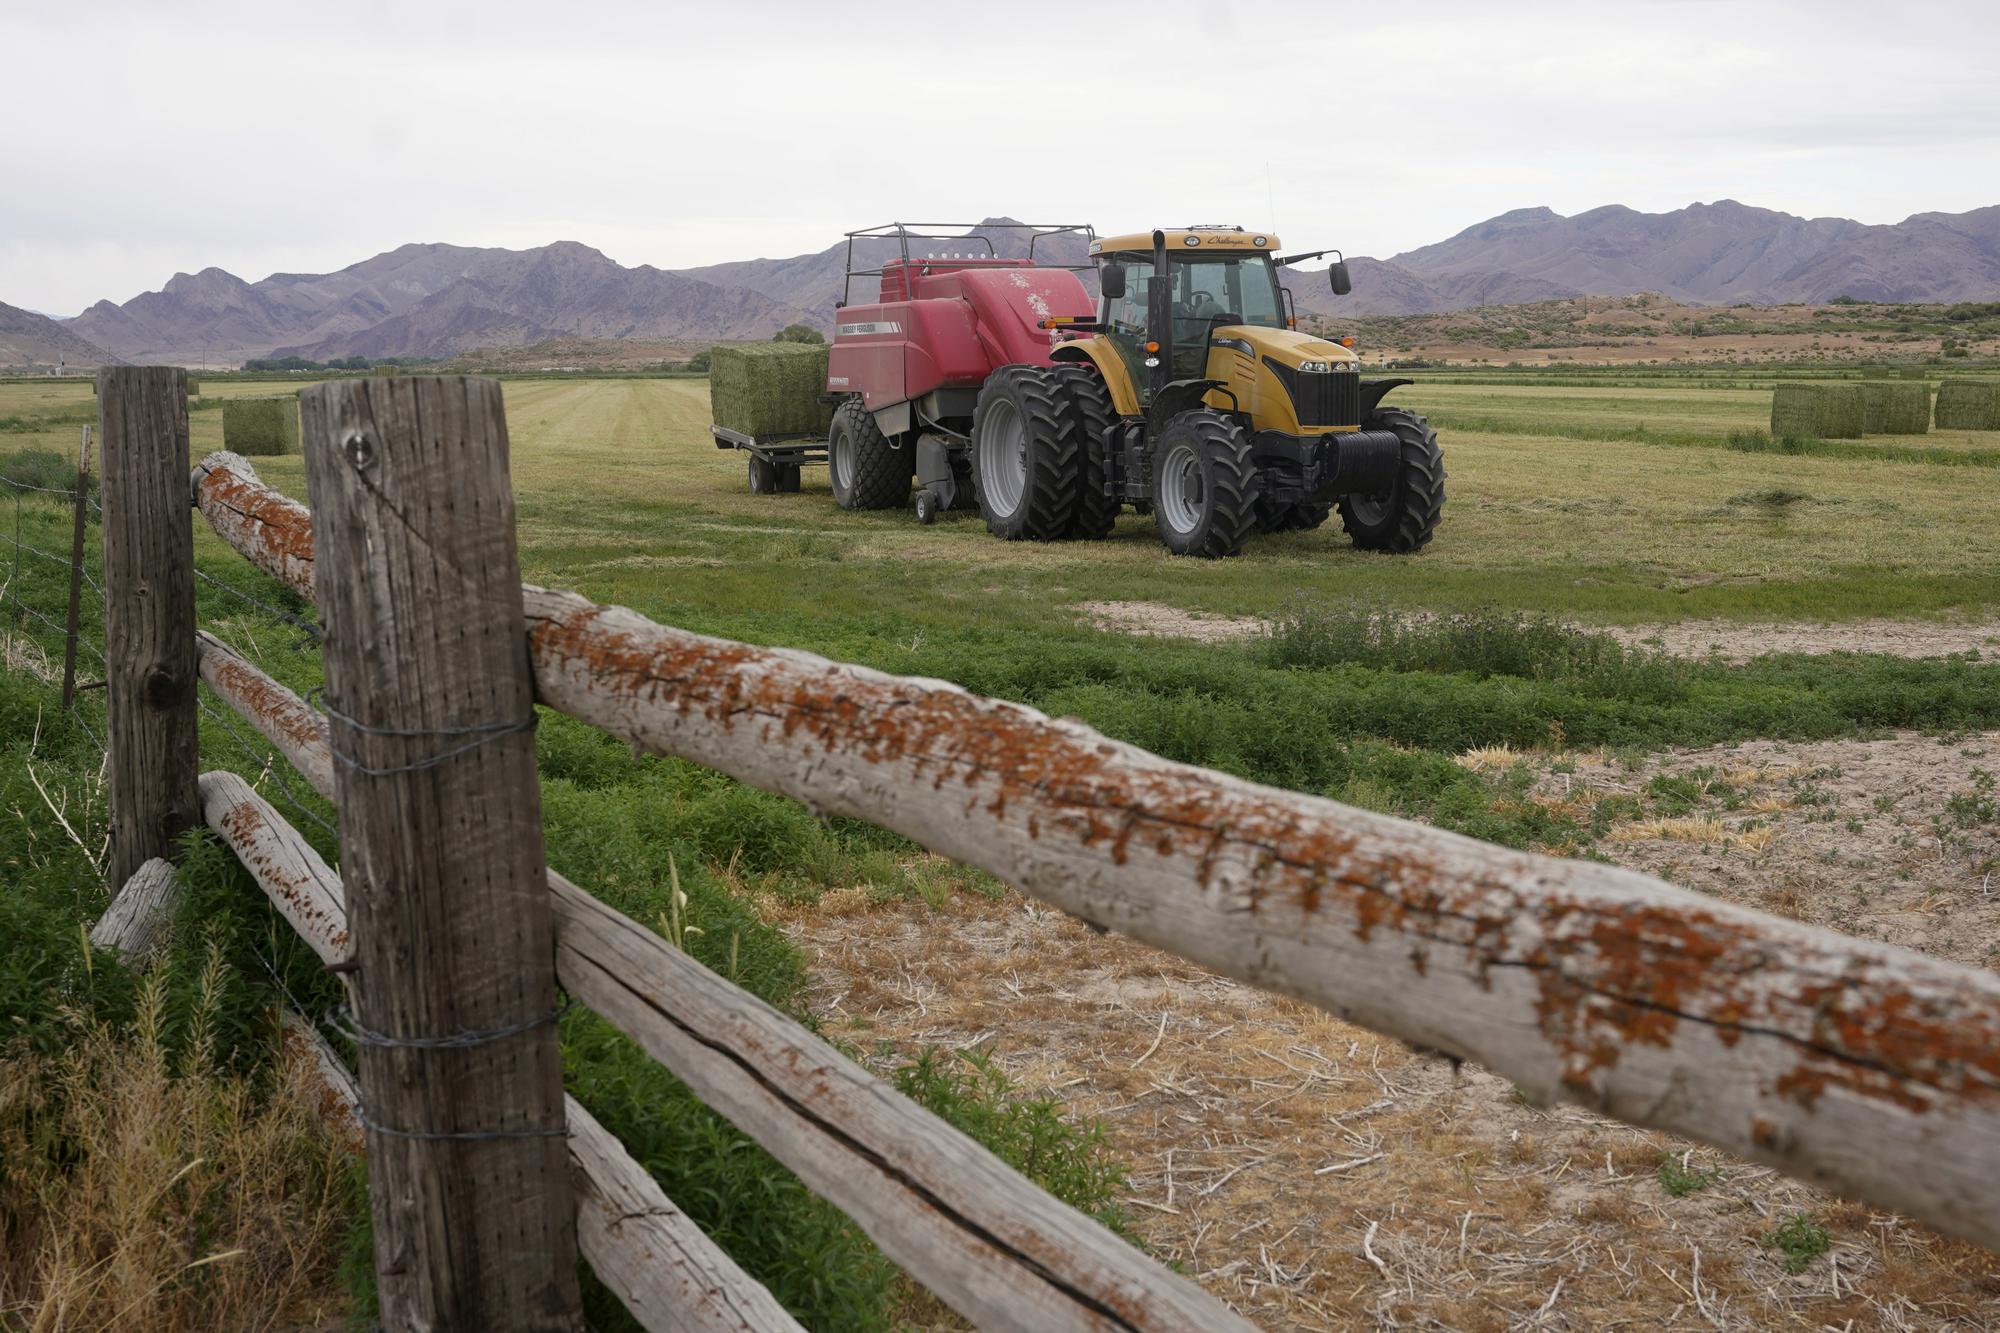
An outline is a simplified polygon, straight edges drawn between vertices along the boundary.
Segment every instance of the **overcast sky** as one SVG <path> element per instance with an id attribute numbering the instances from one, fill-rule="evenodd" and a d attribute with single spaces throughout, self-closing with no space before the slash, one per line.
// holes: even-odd
<path id="1" fill-rule="evenodd" d="M 1991 0 L 1784 3 L 1737 0 L 1567 4 L 1100 3 L 573 3 L 93 4 L 0 0 L 0 300 L 64 315 L 161 286 L 173 272 L 217 265 L 253 281 L 276 271 L 328 271 L 412 240 L 523 247 L 572 238 L 626 263 L 672 267 L 820 249 L 854 225 L 1009 215 L 1120 230 L 1202 221 L 1277 229 L 1288 244 L 1384 256 L 1435 241 L 1506 209 L 1544 204 L 1569 214 L 1614 201 L 1649 211 L 1720 199 L 1879 223 L 2000 203 L 2000 5 Z"/>

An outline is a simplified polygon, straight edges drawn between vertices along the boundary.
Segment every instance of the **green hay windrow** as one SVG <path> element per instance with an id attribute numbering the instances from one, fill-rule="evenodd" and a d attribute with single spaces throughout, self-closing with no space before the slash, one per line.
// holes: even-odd
<path id="1" fill-rule="evenodd" d="M 1863 385 L 1866 433 L 1904 435 L 1928 433 L 1930 425 L 1930 398 L 1927 384 L 1896 381 L 1870 381 Z"/>
<path id="2" fill-rule="evenodd" d="M 223 404 L 224 448 L 246 456 L 294 454 L 301 452 L 298 407 L 296 398 L 271 398 L 267 399 L 228 399 Z"/>
<path id="3" fill-rule="evenodd" d="M 1965 380 L 1947 380 L 1940 385 L 1936 401 L 1936 424 L 1939 429 L 1952 429 L 1986 431 L 2000 430 L 2000 382 L 1985 382 Z"/>
<path id="4" fill-rule="evenodd" d="M 821 345 L 775 342 L 732 346 L 718 345 L 711 350 L 709 378 L 713 420 L 719 425 L 758 437 L 792 434 L 825 435 L 830 427 L 833 408 L 818 401 L 827 388 L 828 347 Z"/>
<path id="5" fill-rule="evenodd" d="M 1800 383 L 1778 385 L 1774 388 L 1771 427 L 1772 437 L 1856 438 L 1864 433 L 1865 419 L 1864 387 L 1860 384 Z"/>

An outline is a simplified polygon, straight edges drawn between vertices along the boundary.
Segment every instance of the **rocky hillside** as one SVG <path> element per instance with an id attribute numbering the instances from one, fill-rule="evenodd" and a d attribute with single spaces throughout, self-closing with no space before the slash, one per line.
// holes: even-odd
<path id="1" fill-rule="evenodd" d="M 217 268 L 175 276 L 161 291 L 146 293 L 121 305 L 101 301 L 68 326 L 129 360 L 154 362 L 233 361 L 270 355 L 337 356 L 449 356 L 473 347 L 532 342 L 553 336 L 739 338 L 765 337 L 804 314 L 745 288 L 724 288 L 646 266 L 628 269 L 586 245 L 562 242 L 522 251 L 439 245 L 407 245 L 331 274 L 277 274 L 253 284 Z"/>
<path id="2" fill-rule="evenodd" d="M 1328 313 L 1413 314 L 1592 295 L 1625 295 L 1649 290 L 1691 304 L 1825 303 L 1843 295 L 1870 302 L 1990 301 L 2000 296 L 2000 205 L 1959 214 L 1919 213 L 1895 225 L 1868 225 L 1841 218 L 1808 219 L 1725 200 L 1653 215 L 1613 204 L 1566 218 L 1546 208 L 1519 209 L 1482 222 L 1444 241 L 1381 260 L 1353 260 L 1354 294 L 1342 301 L 1315 285 L 1295 286 L 1303 307 Z"/>
<path id="3" fill-rule="evenodd" d="M 72 368 L 87 368 L 117 363 L 118 359 L 80 336 L 62 323 L 31 311 L 0 303 L 0 367 L 41 369 L 62 365 Z"/>

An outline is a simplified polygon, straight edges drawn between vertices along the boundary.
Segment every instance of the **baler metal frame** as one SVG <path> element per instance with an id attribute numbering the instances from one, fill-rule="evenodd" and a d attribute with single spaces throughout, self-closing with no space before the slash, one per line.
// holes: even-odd
<path id="1" fill-rule="evenodd" d="M 854 268 L 854 242 L 865 239 L 898 239 L 901 263 L 907 267 L 912 261 L 909 246 L 911 240 L 949 241 L 964 244 L 976 242 L 984 246 L 987 258 L 998 258 L 989 236 L 977 234 L 980 229 L 1029 232 L 1028 259 L 1035 266 L 1081 272 L 1093 271 L 1095 264 L 1039 264 L 1034 249 L 1039 240 L 1060 235 L 1081 234 L 1087 243 L 1097 238 L 1092 224 L 1034 224 L 1013 222 L 926 223 L 894 222 L 845 232 L 846 256 L 842 298 L 835 309 L 843 308 L 850 304 L 852 277 L 859 276 L 883 277 L 887 266 L 870 269 Z M 917 256 L 918 260 L 929 258 L 947 259 L 943 256 Z"/>

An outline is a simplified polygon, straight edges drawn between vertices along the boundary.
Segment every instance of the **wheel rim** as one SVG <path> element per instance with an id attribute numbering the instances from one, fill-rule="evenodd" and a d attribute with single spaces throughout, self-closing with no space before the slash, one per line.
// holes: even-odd
<path id="1" fill-rule="evenodd" d="M 989 406 L 979 432 L 978 461 L 983 493 L 990 507 L 997 513 L 1010 515 L 1018 509 L 1026 490 L 1027 472 L 1027 435 L 1024 418 L 1016 406 L 1005 398 L 996 398 Z"/>
<path id="2" fill-rule="evenodd" d="M 851 432 L 837 429 L 833 436 L 830 448 L 830 461 L 835 483 L 843 492 L 852 488 L 854 476 L 853 443 Z"/>
<path id="3" fill-rule="evenodd" d="M 1392 510 L 1394 499 L 1394 488 L 1370 494 L 1355 493 L 1348 497 L 1348 509 L 1362 525 L 1370 527 L 1379 526 L 1387 520 Z"/>
<path id="4" fill-rule="evenodd" d="M 1171 449 L 1160 463 L 1157 510 L 1173 531 L 1184 534 L 1193 532 L 1200 524 L 1206 509 L 1205 478 L 1194 449 L 1184 443 Z"/>

